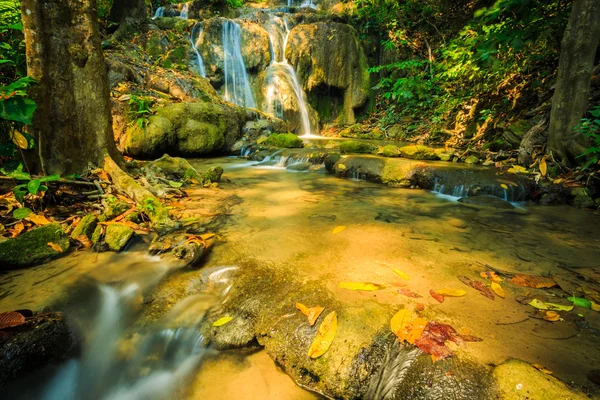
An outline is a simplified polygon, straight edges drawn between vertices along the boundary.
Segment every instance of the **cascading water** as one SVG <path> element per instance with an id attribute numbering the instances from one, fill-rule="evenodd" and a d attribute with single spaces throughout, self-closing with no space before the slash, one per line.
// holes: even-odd
<path id="1" fill-rule="evenodd" d="M 283 104 L 290 101 L 285 98 L 285 93 L 290 93 L 293 95 L 297 105 L 300 119 L 301 137 L 311 137 L 311 128 L 306 99 L 298 78 L 295 71 L 286 59 L 285 53 L 290 32 L 289 28 L 285 19 L 275 16 L 271 16 L 265 28 L 269 34 L 271 53 L 271 63 L 269 67 L 266 71 L 266 91 L 265 95 L 266 105 L 266 112 L 283 119 Z"/>
<path id="2" fill-rule="evenodd" d="M 190 37 L 191 44 L 194 51 L 196 55 L 196 64 L 198 69 L 198 73 L 203 77 L 206 77 L 206 72 L 203 60 L 197 48 L 198 42 L 200 39 L 203 32 L 203 25 L 196 23 L 193 28 Z"/>
<path id="3" fill-rule="evenodd" d="M 248 76 L 241 51 L 241 27 L 235 21 L 229 20 L 225 20 L 222 26 L 222 38 L 224 58 L 224 84 L 225 88 L 224 95 L 225 100 L 244 107 L 255 108 L 256 104 L 251 90 Z"/>
<path id="4" fill-rule="evenodd" d="M 188 19 L 189 15 L 189 3 L 185 3 L 182 7 L 182 9 L 179 16 L 182 19 Z"/>
<path id="5" fill-rule="evenodd" d="M 158 7 L 152 19 L 155 19 L 160 17 L 164 17 L 164 7 Z"/>

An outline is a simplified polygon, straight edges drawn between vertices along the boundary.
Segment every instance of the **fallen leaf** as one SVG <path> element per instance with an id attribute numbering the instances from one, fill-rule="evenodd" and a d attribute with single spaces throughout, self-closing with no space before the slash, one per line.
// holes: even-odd
<path id="1" fill-rule="evenodd" d="M 425 305 L 421 303 L 417 303 L 416 306 L 416 310 L 419 311 L 423 311 L 425 309 Z"/>
<path id="2" fill-rule="evenodd" d="M 333 234 L 337 234 L 343 231 L 344 229 L 345 231 L 346 226 L 339 226 L 335 228 L 334 228 L 332 232 Z"/>
<path id="3" fill-rule="evenodd" d="M 386 287 L 380 284 L 364 282 L 341 282 L 338 286 L 341 288 L 348 290 L 361 291 L 371 291 L 380 290 Z"/>
<path id="4" fill-rule="evenodd" d="M 500 185 L 503 189 L 508 190 L 508 186 L 507 185 L 503 183 L 503 184 Z"/>
<path id="5" fill-rule="evenodd" d="M 590 307 L 593 311 L 600 312 L 600 304 L 596 303 L 592 301 L 591 303 L 591 307 Z"/>
<path id="6" fill-rule="evenodd" d="M 539 164 L 539 169 L 543 177 L 544 175 L 544 178 L 547 174 L 547 164 L 545 158 L 542 158 Z"/>
<path id="7" fill-rule="evenodd" d="M 557 285 L 555 281 L 551 278 L 529 275 L 521 274 L 515 276 L 509 280 L 509 282 L 523 287 L 540 288 L 549 288 L 553 287 Z"/>
<path id="8" fill-rule="evenodd" d="M 173 202 L 169 204 L 171 205 L 169 206 L 180 209 L 185 209 L 186 207 L 183 203 L 179 202 Z"/>
<path id="9" fill-rule="evenodd" d="M 39 226 L 42 226 L 51 224 L 51 223 L 45 216 L 38 214 L 31 214 L 26 218 L 29 220 Z"/>
<path id="10" fill-rule="evenodd" d="M 82 244 L 83 246 L 83 248 L 88 249 L 92 246 L 92 242 L 90 240 L 86 235 L 82 234 L 82 235 L 77 236 L 76 240 Z"/>
<path id="11" fill-rule="evenodd" d="M 412 298 L 421 298 L 422 296 L 408 289 L 399 289 L 397 290 L 400 295 L 401 295 Z"/>
<path id="12" fill-rule="evenodd" d="M 546 368 L 539 364 L 532 364 L 533 367 L 537 369 L 546 374 L 551 375 L 553 372 L 550 370 Z"/>
<path id="13" fill-rule="evenodd" d="M 442 295 L 452 297 L 461 297 L 465 295 L 466 295 L 466 291 L 459 289 L 454 289 L 442 288 L 444 289 L 437 290 L 437 292 L 435 293 Z"/>
<path id="14" fill-rule="evenodd" d="M 503 282 L 503 279 L 499 276 L 493 271 L 484 271 L 486 272 L 481 272 L 480 275 L 483 278 L 491 280 L 495 282 Z"/>
<path id="15" fill-rule="evenodd" d="M 230 322 L 233 318 L 234 317 L 226 316 L 219 319 L 212 324 L 212 326 L 217 327 L 223 326 L 224 325 Z"/>
<path id="16" fill-rule="evenodd" d="M 572 302 L 575 306 L 586 308 L 591 308 L 591 301 L 588 300 L 583 298 L 577 297 L 568 297 L 567 299 Z"/>
<path id="17" fill-rule="evenodd" d="M 409 324 L 412 319 L 412 313 L 407 309 L 405 308 L 400 310 L 391 318 L 390 323 L 390 329 L 401 341 L 404 340 L 405 335 L 404 333 L 406 329 L 406 325 Z"/>
<path id="18" fill-rule="evenodd" d="M 518 174 L 519 173 L 526 173 L 528 172 L 527 169 L 519 165 L 513 165 L 512 167 L 507 170 L 507 172 L 512 173 Z"/>
<path id="19" fill-rule="evenodd" d="M 405 280 L 409 280 L 409 276 L 403 272 L 398 269 L 393 268 L 393 271 L 399 276 L 403 279 Z"/>
<path id="20" fill-rule="evenodd" d="M 541 301 L 537 299 L 532 299 L 528 304 L 538 309 L 543 310 L 565 311 L 569 311 L 573 310 L 574 306 L 569 306 L 552 303 L 546 303 Z"/>
<path id="21" fill-rule="evenodd" d="M 502 298 L 505 298 L 505 294 L 504 290 L 499 284 L 495 282 L 491 282 L 491 284 L 490 286 L 494 293 L 498 296 Z"/>
<path id="22" fill-rule="evenodd" d="M 200 235 L 200 238 L 204 240 L 207 240 L 212 238 L 216 236 L 216 234 L 214 233 L 206 233 L 208 234 L 204 234 Z"/>
<path id="23" fill-rule="evenodd" d="M 64 251 L 60 245 L 50 242 L 48 242 L 47 245 L 49 246 L 55 251 L 59 253 L 62 253 Z"/>
<path id="24" fill-rule="evenodd" d="M 308 356 L 313 359 L 322 356 L 330 347 L 335 337 L 337 329 L 337 316 L 335 310 L 326 316 L 321 324 L 315 337 L 308 351 Z"/>
<path id="25" fill-rule="evenodd" d="M 429 292 L 432 297 L 440 303 L 443 303 L 445 298 L 444 297 L 443 295 L 439 294 L 432 290 L 429 291 L 431 292 Z"/>
<path id="26" fill-rule="evenodd" d="M 15 327 L 21 325 L 25 323 L 25 317 L 21 314 L 17 312 L 5 312 L 0 314 L 0 329 L 3 329 L 11 327 Z"/>
<path id="27" fill-rule="evenodd" d="M 488 298 L 492 300 L 494 300 L 494 294 L 483 282 L 479 281 L 474 281 L 469 278 L 465 276 L 457 276 L 458 279 L 463 283 L 477 290 L 483 295 Z"/>
<path id="28" fill-rule="evenodd" d="M 301 311 L 301 313 L 308 317 L 309 325 L 313 326 L 318 318 L 321 314 L 325 308 L 323 307 L 318 306 L 309 308 L 304 305 L 300 303 L 296 303 L 296 308 Z"/>
<path id="29" fill-rule="evenodd" d="M 15 238 L 19 236 L 24 229 L 24 226 L 23 222 L 18 222 L 17 225 L 16 223 L 11 231 L 10 229 L 12 238 Z"/>
<path id="30" fill-rule="evenodd" d="M 554 311 L 546 311 L 545 315 L 543 318 L 543 319 L 548 321 L 555 322 L 560 320 L 560 315 Z"/>

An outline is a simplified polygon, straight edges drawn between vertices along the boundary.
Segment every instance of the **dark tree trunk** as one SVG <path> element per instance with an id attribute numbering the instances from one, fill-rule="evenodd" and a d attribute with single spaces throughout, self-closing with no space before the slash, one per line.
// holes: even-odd
<path id="1" fill-rule="evenodd" d="M 102 166 L 107 155 L 120 160 L 113 136 L 106 66 L 101 47 L 95 0 L 21 0 L 26 47 L 28 74 L 38 82 L 29 93 L 38 105 L 31 130 L 38 146 L 30 165 L 33 169 L 47 174 L 81 172 L 92 166 Z"/>
<path id="2" fill-rule="evenodd" d="M 122 24 L 126 22 L 141 21 L 146 21 L 147 15 L 145 0 L 114 0 L 108 19 L 110 21 Z"/>
<path id="3" fill-rule="evenodd" d="M 600 37 L 600 0 L 574 0 L 568 24 L 565 31 L 562 43 L 557 82 L 553 99 L 547 152 L 552 153 L 555 158 L 566 164 L 576 162 L 575 157 L 579 156 L 588 146 L 586 139 L 580 134 L 574 132 L 574 127 L 578 125 L 588 106 L 588 99 L 595 55 Z"/>

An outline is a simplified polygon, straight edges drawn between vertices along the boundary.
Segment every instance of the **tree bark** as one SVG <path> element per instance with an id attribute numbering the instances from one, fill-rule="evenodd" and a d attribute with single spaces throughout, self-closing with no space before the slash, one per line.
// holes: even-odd
<path id="1" fill-rule="evenodd" d="M 35 156 L 30 158 L 30 168 L 45 174 L 83 172 L 91 166 L 102 166 L 107 155 L 119 161 L 122 157 L 116 148 L 113 136 L 106 66 L 101 47 L 95 0 L 21 0 L 25 38 L 28 74 L 38 82 L 29 92 L 38 105 L 31 130 L 36 142 Z"/>
<path id="2" fill-rule="evenodd" d="M 574 127 L 579 124 L 587 108 L 593 67 L 596 51 L 600 38 L 600 0 L 574 0 L 568 24 L 566 28 L 561 46 L 561 52 L 558 70 L 558 77 L 554 96 L 553 96 L 547 152 L 552 154 L 555 158 L 568 165 L 575 162 L 577 157 L 588 147 L 587 139 L 581 134 L 574 132 Z"/>

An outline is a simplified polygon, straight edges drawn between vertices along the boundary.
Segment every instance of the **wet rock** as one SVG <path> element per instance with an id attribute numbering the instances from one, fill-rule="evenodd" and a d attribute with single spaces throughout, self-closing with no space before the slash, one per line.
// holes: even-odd
<path id="1" fill-rule="evenodd" d="M 174 256 L 185 261 L 187 266 L 194 266 L 198 264 L 207 254 L 210 248 L 208 244 L 205 247 L 203 244 L 195 242 L 187 242 L 187 241 L 183 243 L 176 246 L 172 251 Z"/>
<path id="2" fill-rule="evenodd" d="M 218 166 L 214 167 L 212 167 L 207 170 L 202 176 L 200 180 L 202 185 L 208 185 L 219 182 L 224 171 L 222 167 Z"/>
<path id="3" fill-rule="evenodd" d="M 313 165 L 312 163 L 306 162 L 299 162 L 290 165 L 286 167 L 287 170 L 294 171 L 306 171 L 310 170 Z"/>
<path id="4" fill-rule="evenodd" d="M 290 133 L 284 134 L 272 134 L 265 140 L 264 144 L 281 148 L 303 148 L 303 141 L 299 137 L 295 135 Z"/>
<path id="5" fill-rule="evenodd" d="M 161 158 L 151 162 L 146 166 L 147 173 L 154 175 L 157 175 L 166 179 L 175 180 L 181 180 L 186 181 L 193 178 L 198 179 L 199 175 L 198 171 L 185 159 L 177 157 L 172 157 L 165 153 Z"/>
<path id="6" fill-rule="evenodd" d="M 376 150 L 376 146 L 366 142 L 354 141 L 345 141 L 340 144 L 340 152 L 348 154 L 355 153 L 364 154 L 368 154 L 372 153 Z"/>
<path id="7" fill-rule="evenodd" d="M 488 195 L 479 195 L 481 196 L 465 197 L 461 198 L 458 200 L 460 203 L 478 206 L 481 207 L 487 207 L 501 209 L 513 209 L 515 208 L 512 204 L 497 197 Z"/>
<path id="8" fill-rule="evenodd" d="M 103 222 L 111 220 L 117 217 L 130 209 L 130 205 L 126 202 L 121 200 L 114 196 L 108 195 L 103 201 L 105 207 L 104 212 L 99 218 L 99 221 Z"/>
<path id="9" fill-rule="evenodd" d="M 335 175 L 341 177 L 350 177 L 358 175 L 369 181 L 376 182 L 381 182 L 386 163 L 385 164 L 385 159 L 371 156 L 349 156 L 340 159 L 335 165 L 333 169 Z"/>
<path id="10" fill-rule="evenodd" d="M 420 145 L 410 145 L 404 146 L 399 148 L 400 155 L 403 157 L 412 159 L 423 160 L 434 160 L 438 158 L 434 149 L 426 146 Z"/>
<path id="11" fill-rule="evenodd" d="M 335 22 L 317 22 L 297 25 L 290 31 L 286 53 L 286 57 L 297 72 L 300 80 L 307 91 L 312 103 L 319 112 L 319 115 L 328 115 L 329 120 L 344 124 L 355 124 L 355 110 L 365 105 L 369 97 L 370 83 L 367 60 L 355 29 L 348 25 Z M 332 104 L 341 104 L 339 108 L 332 107 Z M 328 110 L 319 110 L 324 107 Z"/>
<path id="12" fill-rule="evenodd" d="M 125 247 L 133 235 L 135 231 L 130 227 L 126 225 L 114 223 L 107 226 L 106 229 L 104 240 L 106 244 L 111 251 L 119 252 Z"/>
<path id="13" fill-rule="evenodd" d="M 590 191 L 586 188 L 576 188 L 571 191 L 571 196 L 573 196 L 572 203 L 575 207 L 582 208 L 592 208 L 596 207 L 596 204 L 591 196 Z"/>
<path id="14" fill-rule="evenodd" d="M 479 163 L 479 159 L 478 157 L 474 155 L 470 155 L 463 161 L 467 164 L 475 164 Z"/>
<path id="15" fill-rule="evenodd" d="M 16 238 L 5 241 L 0 243 L 0 269 L 20 268 L 35 265 L 64 255 L 70 247 L 69 239 L 58 223 L 53 223 L 48 225 L 33 229 L 20 235 Z M 53 243 L 61 247 L 62 252 L 58 252 L 48 245 L 48 243 Z"/>
<path id="16" fill-rule="evenodd" d="M 155 115 L 148 118 L 148 125 L 141 127 L 137 124 L 130 126 L 122 143 L 125 153 L 135 157 L 154 157 L 167 151 L 184 156 L 196 156 L 227 152 L 242 135 L 242 126 L 245 120 L 245 114 L 241 108 L 229 104 L 207 103 L 201 102 L 197 103 L 180 103 L 158 109 Z"/>
<path id="17" fill-rule="evenodd" d="M 91 213 L 83 217 L 79 223 L 71 233 L 71 238 L 76 239 L 81 235 L 85 235 L 89 239 L 91 239 L 94 231 L 96 228 L 98 222 L 98 218 L 95 214 Z"/>
<path id="18" fill-rule="evenodd" d="M 590 382 L 592 382 L 597 385 L 600 385 L 600 370 L 596 369 L 597 370 L 592 370 L 588 372 L 587 377 Z"/>
<path id="19" fill-rule="evenodd" d="M 509 400 L 526 399 L 563 399 L 580 400 L 589 398 L 583 394 L 571 389 L 559 380 L 550 375 L 543 373 L 527 363 L 519 360 L 510 360 L 499 366 L 494 369 L 493 376 L 496 380 L 500 396 L 503 399 Z"/>
<path id="20" fill-rule="evenodd" d="M 166 30 L 175 30 L 181 32 L 187 31 L 195 24 L 194 20 L 187 19 L 183 19 L 178 17 L 161 17 L 153 20 L 153 24 L 154 24 L 161 29 Z"/>
<path id="21" fill-rule="evenodd" d="M 399 147 L 394 145 L 387 145 L 383 147 L 382 151 L 382 155 L 385 157 L 397 157 L 401 156 Z"/>
<path id="22" fill-rule="evenodd" d="M 41 314 L 28 318 L 26 324 L 13 328 L 3 330 L 5 341 L 0 344 L 0 387 L 22 377 L 29 375 L 46 366 L 59 363 L 76 355 L 78 351 L 78 340 L 67 324 L 61 313 Z"/>
<path id="23" fill-rule="evenodd" d="M 434 150 L 435 153 L 438 158 L 442 161 L 450 161 L 454 158 L 455 151 L 451 149 L 445 149 L 439 148 Z"/>

